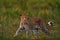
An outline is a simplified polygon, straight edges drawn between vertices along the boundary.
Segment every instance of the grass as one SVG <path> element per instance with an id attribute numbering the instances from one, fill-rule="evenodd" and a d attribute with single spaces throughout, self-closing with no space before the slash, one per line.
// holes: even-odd
<path id="1" fill-rule="evenodd" d="M 13 38 L 13 36 L 18 28 L 19 26 L 20 20 L 20 16 L 18 16 L 24 12 L 28 13 L 31 18 L 33 15 L 41 17 L 45 22 L 47 25 L 47 22 L 51 20 L 55 22 L 55 27 L 53 31 L 49 31 L 53 34 L 52 35 L 50 39 L 48 35 L 48 38 L 47 35 L 46 35 L 42 32 L 40 31 L 38 35 L 39 35 L 38 38 L 39 36 L 38 40 L 60 40 L 60 0 L 55 1 L 57 0 L 48 0 L 50 1 L 46 0 L 0 0 L 0 40 L 30 40 L 30 38 L 34 38 L 32 37 L 33 33 L 30 32 L 30 37 L 27 39 L 26 39 L 25 35 L 25 31 L 21 32 L 16 38 Z M 46 8 L 45 9 L 45 7 L 46 7 Z"/>

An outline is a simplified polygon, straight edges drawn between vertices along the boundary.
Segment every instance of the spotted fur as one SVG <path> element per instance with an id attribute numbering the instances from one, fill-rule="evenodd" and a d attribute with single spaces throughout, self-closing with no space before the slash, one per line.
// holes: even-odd
<path id="1" fill-rule="evenodd" d="M 29 31 L 30 30 L 35 30 L 33 31 L 35 36 L 37 36 L 39 28 L 40 29 L 44 32 L 44 33 L 49 34 L 49 32 L 43 20 L 39 17 L 31 17 L 33 18 L 29 17 L 30 16 L 26 14 L 22 14 L 21 17 L 20 26 L 16 32 L 14 36 L 14 37 L 18 35 L 18 33 L 22 31 L 23 30 Z M 28 34 L 28 32 L 25 33 Z"/>

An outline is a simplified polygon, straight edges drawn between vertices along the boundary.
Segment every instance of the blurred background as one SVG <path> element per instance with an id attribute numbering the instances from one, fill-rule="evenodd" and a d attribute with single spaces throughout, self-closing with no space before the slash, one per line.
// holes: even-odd
<path id="1" fill-rule="evenodd" d="M 41 40 L 60 40 L 60 0 L 0 0 L 0 40 L 26 40 L 25 33 L 25 31 L 21 32 L 16 38 L 13 38 L 13 36 L 18 28 L 19 26 L 20 20 L 20 16 L 18 16 L 24 12 L 28 14 L 29 14 L 30 17 L 34 16 L 33 15 L 41 17 L 45 22 L 47 25 L 48 21 L 53 21 L 55 24 L 54 30 L 50 30 L 50 31 L 53 35 L 49 38 L 49 36 L 47 37 L 40 29 L 38 36 L 39 34 L 38 39 Z M 33 35 L 32 31 L 30 34 L 31 37 L 28 38 L 33 38 L 32 34 Z"/>

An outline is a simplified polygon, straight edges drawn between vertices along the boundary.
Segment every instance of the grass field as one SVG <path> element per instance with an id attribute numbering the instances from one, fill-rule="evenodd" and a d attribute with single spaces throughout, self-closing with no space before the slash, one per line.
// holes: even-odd
<path id="1" fill-rule="evenodd" d="M 20 20 L 20 16 L 18 16 L 24 12 L 28 13 L 31 18 L 33 15 L 41 17 L 45 22 L 47 25 L 47 22 L 51 20 L 54 21 L 55 25 L 55 26 L 54 30 L 50 30 L 50 31 L 52 35 L 53 36 L 49 36 L 45 35 L 40 29 L 38 36 L 39 34 L 38 39 L 39 40 L 60 40 L 60 0 L 0 0 L 0 40 L 31 40 L 30 38 L 33 38 L 32 34 L 33 35 L 32 31 L 31 33 L 30 31 L 30 37 L 27 39 L 26 39 L 25 35 L 25 31 L 21 32 L 16 38 L 13 38 L 13 36 L 15 33 L 19 26 Z"/>

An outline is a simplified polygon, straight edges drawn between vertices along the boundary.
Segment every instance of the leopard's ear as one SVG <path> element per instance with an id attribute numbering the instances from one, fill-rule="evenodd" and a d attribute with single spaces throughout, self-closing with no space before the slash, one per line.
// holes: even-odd
<path id="1" fill-rule="evenodd" d="M 18 15 L 21 16 L 22 16 L 22 14 Z"/>

